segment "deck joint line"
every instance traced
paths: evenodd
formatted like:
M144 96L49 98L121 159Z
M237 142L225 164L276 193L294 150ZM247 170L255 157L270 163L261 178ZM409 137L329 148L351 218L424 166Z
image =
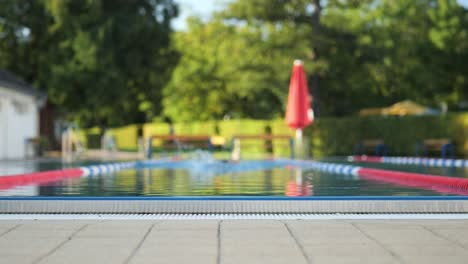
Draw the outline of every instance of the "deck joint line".
M217 234L217 253L216 262L217 264L221 264L221 253L222 247L221 243L222 239L221 229L223 221L224 220L220 220L218 223Z
M23 224L18 224L14 226L0 234L0 238L1 237L13 231L21 226Z
M378 245L382 248L388 253L396 260L400 263L405 263L401 257L402 256L400 256L392 250L386 247L386 245L381 242L370 235L360 228L356 223L352 222L350 224L362 234L369 239Z
M462 243L461 243L458 241L445 236L445 235L440 234L434 230L431 229L425 226L422 226L422 228L428 231L434 235L444 240L457 245L458 246L464 249L464 250L468 250L468 247Z
M288 224L282 221L281 221L287 230L290 235L293 239L301 252L302 255L308 264L312 264L313 263L312 261L307 254L303 246L300 242L298 238L296 237L294 233L291 229Z
M137 245L132 251L131 253L123 263L125 264L129 263L136 254L146 240L149 235L152 231L156 224L157 223L153 223L150 227L146 232L142 239L141 239Z
M39 263L56 252L61 248L67 243L73 239L76 235L90 225L91 224L86 224L84 225L74 232L68 237L63 241L51 250L45 254L39 257L31 263L35 264Z

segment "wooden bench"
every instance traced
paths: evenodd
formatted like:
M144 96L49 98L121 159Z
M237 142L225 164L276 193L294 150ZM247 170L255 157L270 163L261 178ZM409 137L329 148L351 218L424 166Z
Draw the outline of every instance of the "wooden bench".
M147 157L152 158L152 145L153 140L161 140L163 143L163 147L167 149L172 149L183 150L192 149L196 147L203 147L207 146L208 150L211 151L213 150L213 146L211 142L211 137L208 135L176 135L171 134L167 135L153 135L148 138L148 148Z
M182 142L204 141L206 141L210 139L210 136L208 135L153 135L152 138L155 139L166 140L170 140L174 141L176 140Z
M355 145L354 150L354 154L357 155L361 155L366 154L366 150L371 149L373 149L376 156L386 156L387 154L387 147L385 144L384 140L378 139L365 139L367 140L363 140Z
M441 153L442 158L446 158L449 157L453 159L455 155L455 149L452 139L443 138L441 139L426 139L416 143L415 146L415 156L419 156L421 153L423 156L427 156L427 152L430 151L440 151Z
M274 152L273 147L273 140L284 140L288 142L290 149L292 159L294 156L294 139L289 135L282 135L264 134L261 134L257 135L233 135L232 140L233 152L236 145L236 141L238 142L236 146L240 148L240 141L243 140L243 141L250 140L258 140L262 141L262 139L265 143L265 149L266 153L272 153Z

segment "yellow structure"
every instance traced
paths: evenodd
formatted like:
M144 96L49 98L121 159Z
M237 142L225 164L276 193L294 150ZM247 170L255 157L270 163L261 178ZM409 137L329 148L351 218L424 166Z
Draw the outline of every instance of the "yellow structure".
M417 115L434 114L435 111L432 109L418 104L410 100L406 100L397 103L388 107L382 108L372 108L362 109L359 113L360 116L381 115L396 115L400 116L407 115Z

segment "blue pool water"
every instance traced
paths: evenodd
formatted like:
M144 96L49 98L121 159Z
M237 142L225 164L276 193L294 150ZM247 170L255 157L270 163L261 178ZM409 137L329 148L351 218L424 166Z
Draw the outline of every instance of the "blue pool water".
M455 194L428 189L424 189L370 180L362 179L356 176L347 176L310 170L302 170L296 167L286 167L280 162L262 160L233 163L218 161L197 161L170 162L164 166L142 167L137 169L125 170L106 175L69 179L48 183L0 187L0 196L42 196L46 197L57 196L98 196L102 197L113 196L256 196L288 197L311 196L446 196ZM364 163L360 164L352 164L396 170L443 175L455 177L467 177L467 171L458 169L428 168L409 166ZM44 162L37 165L36 171L61 167L61 163ZM92 161L79 164L85 165L98 163ZM344 159L339 163L347 163Z

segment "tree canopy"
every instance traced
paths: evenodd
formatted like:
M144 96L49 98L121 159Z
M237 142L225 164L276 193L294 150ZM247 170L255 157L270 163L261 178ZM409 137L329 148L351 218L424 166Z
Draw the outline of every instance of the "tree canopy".
M339 116L352 114L363 108L387 105L400 100L409 99L435 107L445 104L453 110L468 101L468 10L452 0L233 0L207 20L195 17L189 18L187 30L173 32L170 21L178 15L177 0L167 0L0 0L0 68L9 69L48 93L51 101L61 109L64 116L85 125L115 125L148 121L153 118L165 116L177 121L218 119L226 117L270 118L283 116L293 61L298 58L304 61L315 110L325 116Z
M16 1L2 0L0 12L0 65L23 76L40 88L48 92L50 100L71 118L85 125L113 125L131 122L142 122L161 111L162 88L170 77L171 71L177 60L177 54L170 45L171 31L170 20L177 15L177 7L172 0L137 0L133 1L119 0L62 0Z
M301 33L286 25L277 28L273 25L263 28L245 26L229 25L219 18L204 24L198 19L192 18L188 32L180 32L175 35L175 46L182 56L165 91L163 104L165 113L175 120L186 120L222 118L226 115L233 117L269 118L281 113L272 107L282 109L285 104L287 89L283 84L289 77L290 72L283 69L290 67L290 59L300 55L307 47L300 37ZM291 43L283 38L287 35L290 39L296 35L297 42L294 50L287 48ZM304 44L302 50L298 50L301 40Z
M284 101L287 95L289 76L294 59L304 59L309 77L309 84L314 100L320 101L320 112L325 115L345 115L353 113L362 108L387 105L406 98L437 107L443 103L456 110L458 103L468 100L466 76L468 50L466 46L468 12L454 0L395 0L337 1L301 0L296 1L274 0L237 0L230 3L225 10L206 23L191 21L191 25L186 32L179 32L175 37L177 43L186 43L176 46L182 57L165 92L165 112L173 118L181 120L216 118L235 111L237 116L266 118L284 113ZM205 73L208 67L215 69L216 75L201 75L197 70ZM200 104L190 92L198 90L197 94L204 102ZM220 53L216 51L222 45L231 46ZM187 68L196 70L189 72Z

